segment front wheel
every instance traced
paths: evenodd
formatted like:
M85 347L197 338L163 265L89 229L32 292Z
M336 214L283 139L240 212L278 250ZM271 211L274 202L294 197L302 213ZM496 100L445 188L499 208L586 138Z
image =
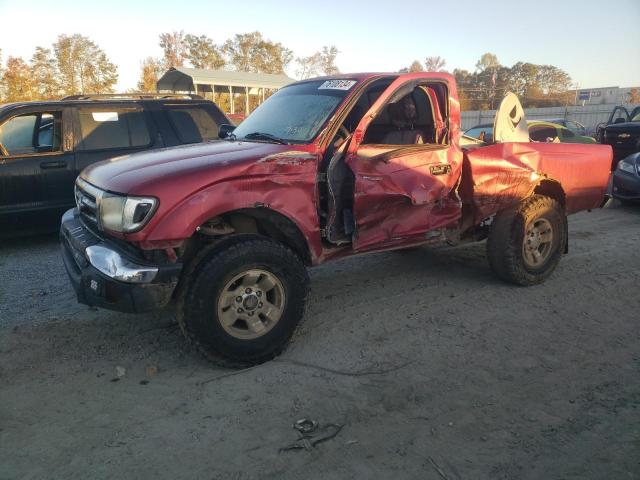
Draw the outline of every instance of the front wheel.
M526 286L540 283L550 276L557 266L567 241L567 226L565 213L559 202L552 198L540 195L533 195L512 208L498 213L495 218L487 241L487 250L490 267L502 280L519 285Z
M177 311L178 321L184 334L209 360L226 365L262 363L276 356L283 350L304 313L309 287L309 281L306 269L298 256L285 246L268 238L252 235L245 235L237 239L230 239L198 261L191 273L191 279L178 300Z

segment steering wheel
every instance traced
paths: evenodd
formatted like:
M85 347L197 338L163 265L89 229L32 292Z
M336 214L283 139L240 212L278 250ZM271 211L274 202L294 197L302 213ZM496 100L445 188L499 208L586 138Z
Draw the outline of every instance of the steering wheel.
M9 156L9 152L6 149L2 143L0 143L0 156Z

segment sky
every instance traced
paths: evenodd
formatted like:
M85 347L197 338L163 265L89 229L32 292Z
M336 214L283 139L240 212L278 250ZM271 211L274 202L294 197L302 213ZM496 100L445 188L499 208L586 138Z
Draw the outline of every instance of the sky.
M150 1L0 0L0 47L4 61L9 56L31 57L36 46L50 47L58 35L79 33L88 36L101 47L118 67L119 75L117 90L135 89L140 73L141 60L148 56L162 56L157 37L162 32L178 30L199 35L205 34L219 44L235 34L258 30L267 38L293 50L295 56L307 56L327 45L336 45L340 52L336 64L342 72L380 71L396 71L428 56L441 56L447 61L446 69L461 68L473 71L480 56L487 51L496 54L501 64L509 66L518 61L554 65L565 70L579 88L640 86L640 0L591 0L479 1L459 0L455 2L425 0L384 2L373 0L305 2L290 0L268 2L249 0L224 2L215 0ZM294 64L286 73L295 77Z

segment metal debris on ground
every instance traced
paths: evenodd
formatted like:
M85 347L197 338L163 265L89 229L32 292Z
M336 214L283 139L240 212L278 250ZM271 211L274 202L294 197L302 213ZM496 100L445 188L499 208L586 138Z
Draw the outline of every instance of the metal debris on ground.
M310 419L304 418L297 421L293 424L293 428L298 432L298 440L290 445L279 449L279 453L294 450L311 450L321 443L327 441L336 437L344 425L329 423L321 426L317 421Z

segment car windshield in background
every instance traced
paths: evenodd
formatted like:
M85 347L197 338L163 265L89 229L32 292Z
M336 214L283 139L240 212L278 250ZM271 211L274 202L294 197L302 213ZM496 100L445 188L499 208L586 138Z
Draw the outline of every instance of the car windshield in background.
M640 122L640 111L638 111L631 119L632 122Z
M354 80L321 80L292 85L281 89L261 105L232 132L237 139L256 141L277 141L281 143L308 143L312 141L329 118L357 82Z

